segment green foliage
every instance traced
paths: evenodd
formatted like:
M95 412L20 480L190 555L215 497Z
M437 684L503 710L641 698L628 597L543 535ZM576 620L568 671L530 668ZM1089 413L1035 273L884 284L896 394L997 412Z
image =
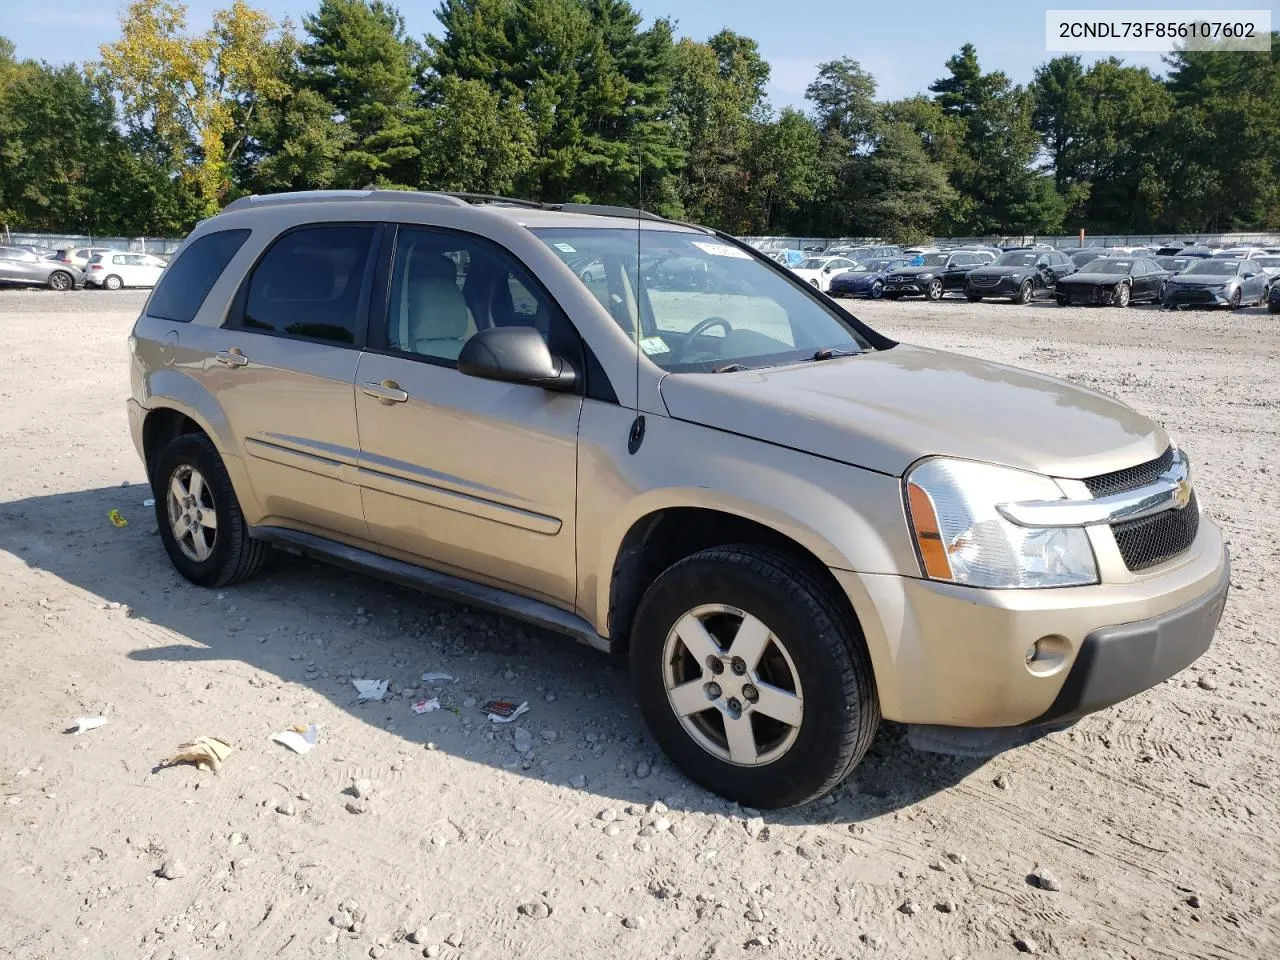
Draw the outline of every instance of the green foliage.
M0 36L0 218L12 228L176 235L241 193L374 185L405 189L450 189L543 199L633 205L737 232L878 236L905 242L940 234L1042 234L1070 230L1164 233L1237 229L1280 229L1280 42L1268 54L1183 51L1169 58L1167 78L1108 58L1086 67L1078 57L1058 56L1042 64L1025 88L999 72L984 72L975 46L963 45L927 93L892 102L879 101L875 78L849 57L822 63L806 92L809 109L774 111L765 95L771 71L754 40L726 28L708 39L676 38L670 19L647 21L629 0L439 0L439 36L410 38L393 0L312 0L298 35L245 0L226 0L205 32L192 31L179 0L130 0L122 14L120 39L101 48L101 63L60 67L20 60L12 44Z

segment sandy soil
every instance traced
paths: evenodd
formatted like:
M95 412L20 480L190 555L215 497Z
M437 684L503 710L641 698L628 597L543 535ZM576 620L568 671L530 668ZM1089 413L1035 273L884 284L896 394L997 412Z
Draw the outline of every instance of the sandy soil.
M856 311L894 336L1042 370L1109 391L1163 422L1191 453L1203 502L1228 532L1235 560L1231 597L1215 645L1199 663L1157 689L1035 744L981 763L911 752L900 729L887 724L870 757L831 801L759 820L690 785L659 756L643 730L623 671L584 647L301 560L279 560L263 578L219 593L182 582L164 556L126 424L126 335L141 294L0 292L0 956L24 957L240 957L695 958L1013 957L1021 950L1054 957L1255 958L1280 955L1280 825L1278 808L1280 497L1280 321L1255 308L1235 315L946 302L865 304ZM237 747L218 774L162 764L183 740L218 735ZM474 705L498 696L530 701L530 711L514 726L494 727ZM322 726L318 747L301 757L270 741L271 734L309 721ZM356 704L352 675L392 681L388 702ZM65 732L75 717L104 713L111 723L77 737ZM438 694L446 710L415 716L410 702ZM1042 890L1028 879L1038 867L1056 875L1059 891ZM424 670L455 674L453 684L420 684ZM344 791L362 779L363 801Z

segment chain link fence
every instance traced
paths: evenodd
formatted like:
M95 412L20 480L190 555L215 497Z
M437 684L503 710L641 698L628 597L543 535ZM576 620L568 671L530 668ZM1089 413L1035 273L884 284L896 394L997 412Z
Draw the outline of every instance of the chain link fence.
M160 256L167 256L175 251L182 242L181 238L127 237L105 237L77 234L53 234L10 231L6 227L0 235L0 243L7 245L38 246L52 251L74 247L95 247Z

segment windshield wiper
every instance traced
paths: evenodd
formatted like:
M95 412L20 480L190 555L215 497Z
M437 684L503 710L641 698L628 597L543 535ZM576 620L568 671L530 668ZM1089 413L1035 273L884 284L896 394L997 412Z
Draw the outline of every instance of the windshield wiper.
M838 357L856 356L863 351L852 351L839 348L820 348L809 358L813 361L823 361Z
M711 372L717 374L722 373L741 372L752 368L740 363L734 362L713 369Z

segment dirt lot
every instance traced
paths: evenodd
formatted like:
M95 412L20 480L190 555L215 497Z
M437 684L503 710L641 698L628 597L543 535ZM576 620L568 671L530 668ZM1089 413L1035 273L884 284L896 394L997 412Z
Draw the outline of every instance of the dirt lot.
M911 752L901 729L887 724L870 757L832 801L751 822L751 815L691 786L656 754L639 721L624 672L587 648L309 562L282 559L260 580L219 593L188 586L169 566L144 499L150 495L126 430L126 334L142 294L1 292L0 305L0 954L17 957L240 957L695 958L1014 957L1020 949L1054 957L1260 958L1280 956L1280 768L1280 597L1280 320L1253 308L1235 315L945 302L860 304L856 311L894 336L1038 369L1110 392L1163 422L1190 452L1204 505L1226 528L1234 556L1233 590L1215 645L1197 665L1157 689L1036 744L980 763ZM207 733L236 744L220 774L161 765L180 742ZM514 726L494 727L474 705L502 696L530 701L530 712ZM319 746L301 757L270 741L271 734L308 721L321 725ZM355 704L351 676L391 680L395 695L383 703ZM111 723L76 737L65 732L75 717L104 713ZM1061 890L1041 890L1028 881L1037 866L1056 874ZM446 710L415 716L410 702L438 694ZM452 673L456 684L421 684L423 671ZM365 801L344 791L367 778Z

